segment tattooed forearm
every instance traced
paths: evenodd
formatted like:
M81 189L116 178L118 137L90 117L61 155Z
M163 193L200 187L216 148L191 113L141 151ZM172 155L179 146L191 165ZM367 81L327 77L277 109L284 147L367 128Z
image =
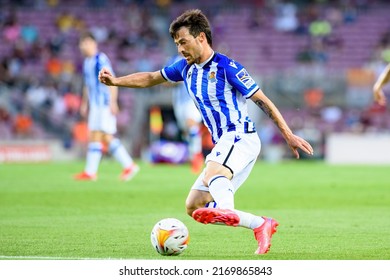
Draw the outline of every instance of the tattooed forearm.
M258 100L255 100L255 104L270 118L275 122L275 120L273 115L272 110L265 102L260 99L256 99Z
M277 109L274 112L270 106L262 100L260 99L258 99L254 101L257 106L261 108L264 113L270 118L281 131L283 133L284 133L288 130L286 130L286 126L283 120L283 119Z
M290 129L282 116L279 111L269 99L261 92L259 92L252 96L251 100L270 118L279 129L284 137L286 139L290 137L292 133Z

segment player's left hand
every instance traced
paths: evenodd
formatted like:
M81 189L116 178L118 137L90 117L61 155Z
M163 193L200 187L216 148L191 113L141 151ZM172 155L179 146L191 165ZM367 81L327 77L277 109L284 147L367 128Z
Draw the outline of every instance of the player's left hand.
M305 140L302 138L294 134L286 140L290 148L297 159L299 159L299 154L298 149L299 149L306 153L306 154L313 155L313 149L311 145Z
M80 113L81 117L86 118L87 116L88 109L88 105L87 102L82 102L80 106Z
M110 108L111 112L113 115L117 115L119 111L119 108L117 103L115 102L114 102L110 104Z
M381 90L383 89L376 89L374 86L374 101L378 103L380 105L385 106L386 104L386 98L383 91Z

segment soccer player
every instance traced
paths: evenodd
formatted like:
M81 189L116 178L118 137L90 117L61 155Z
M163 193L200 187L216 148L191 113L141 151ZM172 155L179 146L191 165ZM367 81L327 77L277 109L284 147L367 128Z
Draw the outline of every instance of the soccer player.
M173 107L175 116L179 127L184 133L188 141L188 144L191 162L191 168L192 172L196 174L200 173L203 165L202 143L201 134L201 123L202 119L199 112L195 106L193 101L188 93L184 83L182 82L180 83L174 84L172 93L173 101ZM172 58L170 65L182 59L181 55L177 55Z
M279 129L295 156L299 158L298 148L308 154L313 155L313 150L310 144L303 139L293 134L275 105L268 99L243 66L237 62L222 54L215 52L212 48L212 35L208 20L200 10L190 10L185 12L170 24L170 33L183 59L156 72L141 72L115 78L108 69L102 69L99 74L99 80L107 85L142 88L156 85L168 81L173 82L184 81L190 95L201 114L204 123L208 128L216 145L205 159L206 166L193 185L188 195L186 202L187 213L197 221L206 224L224 224L228 226L239 226L252 229L258 244L255 254L264 254L268 251L271 244L271 238L279 223L271 218L254 215L235 209L234 204L234 194L241 185L247 178L255 163L260 151L260 141L255 129L255 125L248 116L246 100L250 99L272 119ZM212 201L216 202L217 208L205 207Z
M381 105L385 105L386 103L386 98L382 89L384 85L390 81L390 62L385 69L381 73L373 87L374 99L377 103Z
M139 167L134 162L119 139L114 136L116 132L116 119L115 115L118 111L117 95L118 91L117 87L108 87L100 83L98 79L98 73L104 67L113 73L110 61L106 55L98 50L98 46L96 41L91 33L86 33L81 36L79 43L80 51L85 57L83 68L84 82L82 103L80 108L80 112L82 116L86 117L88 111L88 118L89 140L86 158L86 165L83 172L75 176L75 180L96 180L99 165L102 157L104 145L116 160L122 165L123 169L120 179L124 181L128 181L139 171Z

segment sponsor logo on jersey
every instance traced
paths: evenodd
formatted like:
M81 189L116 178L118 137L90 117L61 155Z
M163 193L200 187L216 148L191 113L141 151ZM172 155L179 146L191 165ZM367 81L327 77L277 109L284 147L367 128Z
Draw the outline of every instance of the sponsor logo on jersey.
M235 61L230 61L229 64L229 66L234 67L232 68L238 69L235 63L233 62Z
M243 68L243 69L239 71L236 75L236 76L241 83L248 89L255 84L254 80L252 78L246 70L246 69Z

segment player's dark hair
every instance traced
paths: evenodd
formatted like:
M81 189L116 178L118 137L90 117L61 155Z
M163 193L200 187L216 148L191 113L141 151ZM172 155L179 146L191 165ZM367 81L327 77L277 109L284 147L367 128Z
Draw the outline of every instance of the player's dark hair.
M80 41L84 40L85 39L93 39L91 40L96 41L96 39L92 33L88 31L83 32L80 36Z
M193 10L188 10L181 15L172 22L169 29L170 35L175 40L176 34L181 27L186 27L189 29L189 33L196 38L201 32L204 32L209 45L212 46L212 35L210 25L207 17L203 14L201 10L197 9L191 9Z

